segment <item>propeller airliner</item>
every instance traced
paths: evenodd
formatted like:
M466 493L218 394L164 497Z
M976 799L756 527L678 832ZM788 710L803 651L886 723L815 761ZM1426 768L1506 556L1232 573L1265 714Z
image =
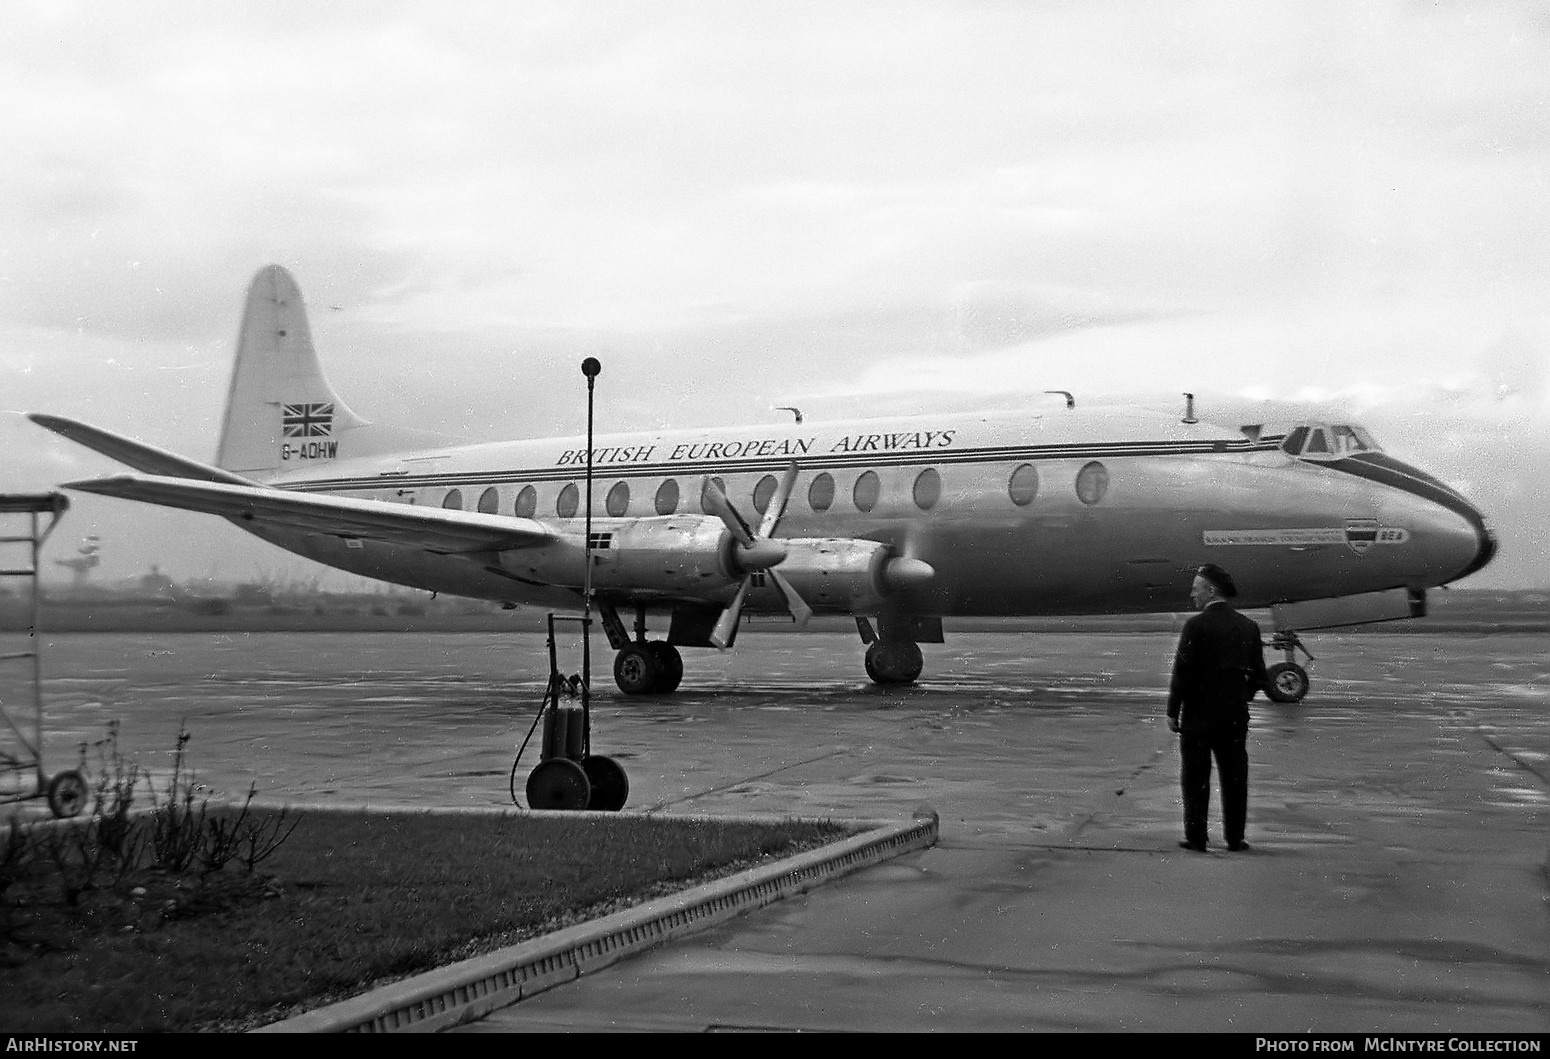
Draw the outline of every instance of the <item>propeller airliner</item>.
M127 465L134 472L66 484L66 488L215 515L286 550L356 574L430 591L563 610L582 611L587 556L593 601L614 652L615 681L626 695L671 693L684 675L680 648L730 648L745 615L788 615L801 625L814 614L852 616L865 645L864 670L878 684L910 683L922 673L921 643L942 643L944 617L1153 613L1179 610L1196 566L1215 561L1234 572L1243 607L1271 607L1282 662L1272 668L1272 698L1293 703L1307 694L1308 673L1294 661L1301 631L1422 615L1427 590L1473 574L1492 560L1496 539L1478 509L1452 487L1388 454L1356 423L1306 422L1280 434L1197 421L1191 401L1181 418L1135 408L1030 405L1026 410L825 422L795 421L763 426L600 435L592 440L593 508L590 548L585 524L586 436L465 444L365 420L343 403L320 369L299 288L286 269L269 265L249 288L216 459L209 465L59 415L31 414L39 425Z

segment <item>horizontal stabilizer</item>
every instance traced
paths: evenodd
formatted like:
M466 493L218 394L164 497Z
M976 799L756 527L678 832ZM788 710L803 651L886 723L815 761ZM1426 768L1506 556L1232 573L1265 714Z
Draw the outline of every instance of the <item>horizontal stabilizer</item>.
M252 484L250 479L93 426L60 416L29 412L28 418L42 427L144 473L166 477L236 484Z
M558 540L557 533L533 520L463 511L302 493L258 485L194 481L184 478L143 475L120 476L66 483L65 488L221 516L245 525L279 531L325 534L350 539L373 540L440 553L468 553L526 548Z

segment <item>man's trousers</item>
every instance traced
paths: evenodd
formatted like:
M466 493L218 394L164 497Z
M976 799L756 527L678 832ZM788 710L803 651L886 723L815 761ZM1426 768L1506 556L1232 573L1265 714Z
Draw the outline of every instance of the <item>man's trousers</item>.
M1246 827L1248 765L1246 745L1247 730L1228 728L1183 733L1180 738L1182 765L1181 770L1185 839L1191 843L1204 844L1207 840L1207 825L1211 788L1211 763L1214 755L1222 792L1224 840L1230 845L1243 841Z

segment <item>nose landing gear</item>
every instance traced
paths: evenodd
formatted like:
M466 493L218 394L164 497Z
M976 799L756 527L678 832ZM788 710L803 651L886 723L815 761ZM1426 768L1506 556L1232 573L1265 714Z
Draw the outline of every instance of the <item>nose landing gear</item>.
M1274 702L1292 704L1301 702L1309 691L1310 681L1307 671L1295 662L1295 650L1301 650L1310 663L1314 660L1294 630L1276 631L1266 646L1284 651L1286 661L1268 666L1267 671L1269 679L1265 690L1268 698Z

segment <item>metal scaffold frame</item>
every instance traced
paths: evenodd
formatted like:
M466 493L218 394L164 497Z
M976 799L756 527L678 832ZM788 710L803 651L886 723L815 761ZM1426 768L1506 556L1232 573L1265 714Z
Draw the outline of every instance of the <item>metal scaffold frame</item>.
M50 777L43 766L44 720L41 611L41 548L70 505L67 497L59 492L39 494L0 494L0 516L6 516L6 531L0 537L0 579L23 578L28 582L30 614L28 629L29 650L0 652L0 665L26 664L31 672L17 686L31 685L31 706L9 702L0 696L0 774L6 781L0 792L0 802L45 796L54 815L63 818L77 816L85 805L88 790L79 771L67 770ZM12 566L6 556L8 549L27 544L26 565ZM12 528L10 516L28 515L27 533L21 533ZM30 772L34 781L31 789L13 781Z

